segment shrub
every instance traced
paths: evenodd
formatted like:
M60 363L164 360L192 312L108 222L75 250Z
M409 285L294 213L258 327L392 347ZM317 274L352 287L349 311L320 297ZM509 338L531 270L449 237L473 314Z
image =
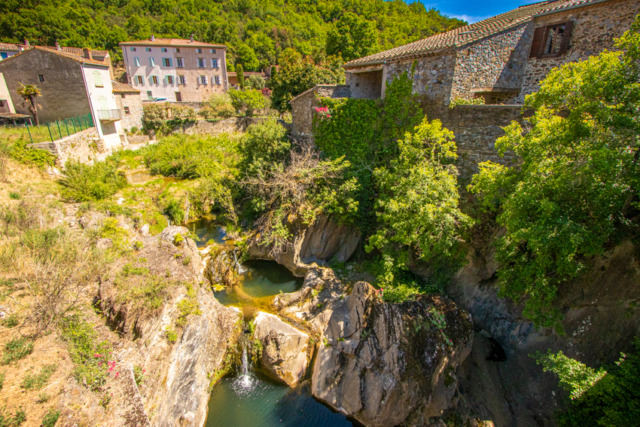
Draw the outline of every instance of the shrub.
M178 337L177 332L171 327L167 327L165 331L165 335L169 343L174 343L177 341Z
M53 364L49 364L42 367L39 374L27 374L24 378L21 384L21 387L28 390L35 389L39 389L43 387L48 382L50 378L57 369L57 365Z
M482 97L477 97L479 98L467 99L459 98L455 98L450 101L449 108L454 108L455 106L462 105L485 105L485 99Z
M25 422L27 418L26 413L23 409L19 408L13 415L9 412L7 412L6 407L0 407L0 426L5 427L17 427L21 425Z
M180 202L175 199L171 199L165 206L163 210L163 214L167 216L171 220L173 224L182 224L185 219L185 213Z
M15 200L20 200L21 198L21 197L20 193L16 192L10 192L9 194L9 198Z
M29 148L27 140L21 138L12 146L8 149L8 155L17 161L22 163L36 166L42 169L44 169L49 166L53 166L56 158L53 154L45 150Z
M1 321L2 326L9 328L12 328L18 325L19 321L19 317L15 314L11 314L13 315L8 316Z
M167 134L179 127L196 122L197 118L196 112L193 108L186 106L174 105L167 103L153 103L144 106L143 117L143 129L146 131L153 131L159 134Z
M5 344L5 347L2 359L2 364L6 365L10 363L21 359L27 356L32 353L33 349L33 342L29 339L25 337L15 338Z
M185 326L188 316L192 314L197 315L201 314L196 296L196 291L191 283L186 285L187 292L185 298L179 301L178 305L179 315L176 321L176 326Z
M146 377L146 370L141 367L137 365L133 366L134 378L136 385L140 386L144 381Z
M229 94L233 106L239 114L243 113L248 117L252 116L256 110L261 110L267 108L270 102L269 99L262 95L261 91L251 89L249 90L242 90L230 89Z
M64 319L62 323L62 329L63 335L69 344L69 350L74 366L74 376L79 383L84 385L93 391L100 391L105 384L108 374L107 362L111 357L111 344L106 341L96 343L96 333L93 325L88 323L78 315L73 315Z
M68 162L65 168L65 177L59 182L63 187L62 195L68 200L79 202L101 200L114 194L119 190L127 186L127 181L124 173L117 170L117 162L113 161L103 161L90 166L76 162Z
M120 298L123 302L129 302L137 306L143 307L151 310L155 310L161 307L167 294L168 288L174 284L170 280L154 275L149 276L144 276L142 283L138 284L134 283L125 283L126 288Z
M45 415L41 423L42 427L54 427L56 424L60 416L60 411L55 409L51 408Z

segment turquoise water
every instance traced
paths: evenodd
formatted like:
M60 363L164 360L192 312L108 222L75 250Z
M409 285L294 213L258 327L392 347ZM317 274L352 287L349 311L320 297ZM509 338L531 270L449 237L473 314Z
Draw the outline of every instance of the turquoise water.
M238 386L239 376L224 379L214 387L209 404L209 412L206 427L262 427L279 426L332 427L351 426L352 424L344 415L334 412L311 397L307 389L293 389L256 378L251 379L256 382L250 392L246 393Z
M209 241L213 240L216 243L223 243L226 236L226 234L223 228L215 224L213 219L204 217L187 224L187 228L198 237L196 244L199 248L203 248L207 246Z

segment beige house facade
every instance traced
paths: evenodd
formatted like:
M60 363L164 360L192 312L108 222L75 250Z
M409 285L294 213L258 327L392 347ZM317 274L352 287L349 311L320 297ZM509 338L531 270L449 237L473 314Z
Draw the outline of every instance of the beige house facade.
M112 80L113 93L117 104L121 112L122 121L121 123L124 130L129 131L133 128L141 129L142 125L143 107L140 91L126 84Z
M140 91L143 99L148 100L165 99L172 102L203 102L212 95L226 92L229 86L226 65L226 46L201 42L191 39L161 39L152 37L148 40L125 42L121 44L129 84Z

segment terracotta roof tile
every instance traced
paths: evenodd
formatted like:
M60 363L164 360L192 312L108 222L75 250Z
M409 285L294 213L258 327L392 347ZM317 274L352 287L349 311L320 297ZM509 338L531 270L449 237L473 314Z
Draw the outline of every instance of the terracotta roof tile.
M185 47L200 47L217 48L226 49L226 45L217 44L213 44L204 42L196 41L192 41L189 39L169 39L155 38L154 40L150 40L130 41L120 43L121 46L162 46Z
M81 56L53 49L49 49L45 47L37 46L32 46L31 48L20 52L3 60L2 63L6 63L8 61L12 61L34 50L38 50L50 53L73 60L73 61L84 64L95 65L109 68L110 66L108 63L95 60L87 59Z
M524 6L470 25L465 26L443 33L437 34L415 42L361 58L350 61L344 64L345 69L378 64L393 60L425 55L460 47L517 26L529 21L536 15L554 10L561 10L569 7L584 6L604 0L547 0Z
M18 44L10 43L0 43L0 50L7 51L19 51L22 45Z
M127 84L112 80L112 88L113 88L112 92L115 93L140 93L140 90L136 89L133 87Z

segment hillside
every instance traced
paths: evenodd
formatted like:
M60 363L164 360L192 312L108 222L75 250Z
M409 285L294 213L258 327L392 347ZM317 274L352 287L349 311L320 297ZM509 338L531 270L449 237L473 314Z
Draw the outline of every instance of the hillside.
M157 36L188 38L192 34L201 41L227 44L229 48L229 67L241 62L245 70L255 70L278 62L280 52L290 47L317 60L327 55L341 55L344 61L410 42L427 36L463 25L463 21L445 17L435 10L428 10L418 2L409 4L401 0L330 0L319 2L311 0L212 0L201 2L182 0L143 1L138 0L7 0L0 3L0 42L21 42L26 38L33 44L53 44L57 39L62 45L108 49L116 59L121 58L118 43L127 40L148 38L152 33Z

